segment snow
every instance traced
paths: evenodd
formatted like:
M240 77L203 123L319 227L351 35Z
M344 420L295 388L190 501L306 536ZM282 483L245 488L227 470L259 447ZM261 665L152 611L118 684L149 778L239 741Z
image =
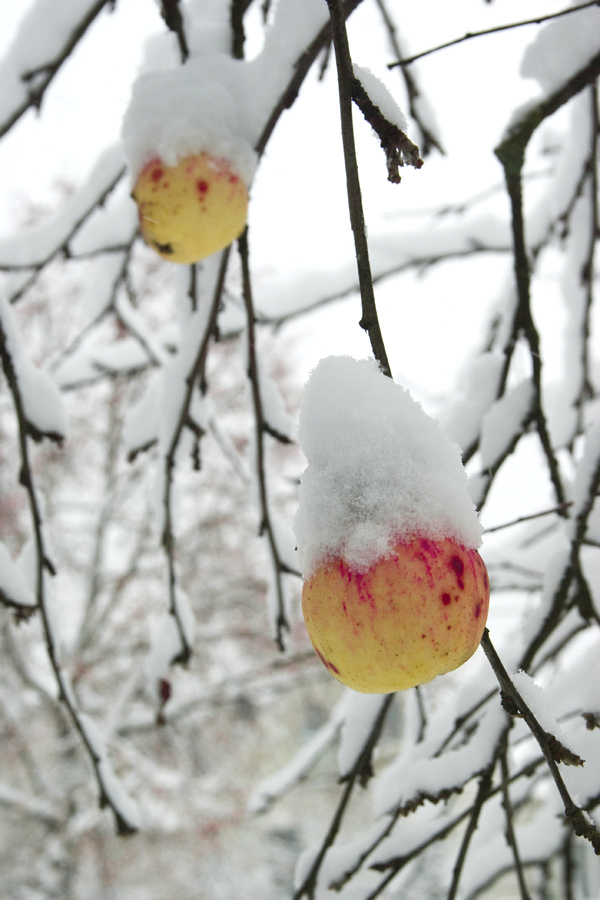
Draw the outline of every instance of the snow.
M131 101L123 122L123 140L133 180L147 161L156 155L172 166L182 157L204 151L227 159L234 171L249 185L258 162L254 149L282 92L293 75L296 61L327 21L327 10L320 0L303 0L301 7L293 0L280 0L260 54L253 60L236 60L229 55L229 47L207 42L206 28L212 28L212 34L226 33L226 21L207 12L195 17L196 28L190 35L191 58L182 66L173 58L171 42L156 42L148 62L155 70L143 73L134 85Z
M600 469L600 418L595 422L591 424L586 434L583 455L577 467L574 483L572 489L573 506L570 511L570 518L572 522L572 528L574 532L576 519L584 512L594 489L598 490L597 480Z
M160 680L166 675L173 660L181 652L182 646L180 633L174 616L169 613L165 613L158 622L156 628L147 659L145 668L147 680L147 685L150 696L155 697Z
M464 784L485 768L492 756L501 732L506 726L506 714L494 697L493 703L488 703L479 719L477 729L471 739L457 748L446 752L439 756L430 756L434 751L435 740L439 738L441 732L437 732L437 738L426 742L413 744L378 776L373 790L375 813L381 815L422 796L436 796L442 791L456 789L461 790Z
M13 560L6 546L0 541L0 594L10 602L24 606L36 606L36 601L35 596L16 563Z
M511 243L508 225L493 215L472 214L450 224L430 220L425 227L369 229L370 262L374 280L379 281L391 275L413 267L417 268L453 255L465 255L475 253L474 249L509 252ZM311 265L304 260L297 269L287 267L283 273L275 273L257 282L255 292L256 309L259 315L276 321L325 304L330 298L343 296L358 290L356 260L348 253L337 258L336 267Z
M363 571L391 552L396 542L418 534L435 540L449 536L470 549L481 546L481 530L475 508L469 496L459 448L450 441L437 422L430 418L402 387L383 375L374 361L328 356L317 365L307 384L300 414L299 439L309 464L301 478L300 501L294 527L302 576L309 579L317 567L330 558L343 557L352 567Z
M0 297L0 330L4 332L6 345L16 376L20 398L27 423L41 434L60 438L67 432L67 421L61 395L57 385L50 374L36 367L24 354L18 335L13 310L3 297Z
M529 414L533 400L534 388L531 379L525 379L508 391L492 405L483 418L479 448L481 456L481 462L483 469L492 468L508 452L518 436L522 433L523 425Z
M270 429L277 434L292 441L294 433L294 422L287 410L283 396L278 385L264 370L262 359L257 356L256 361L260 396L264 420Z
M405 133L408 129L408 124L405 116L386 86L370 69L354 64L353 69L354 75L362 85L369 96L387 120Z
M547 732L554 735L559 741L564 742L563 733L552 711L552 705L546 696L542 687L529 675L522 670L512 674L511 678L516 689L543 729Z
M146 389L137 402L131 406L127 413L124 425L124 442L126 454L131 455L155 442L158 436L159 426L157 405L159 386L159 378L156 374L151 379Z
M387 699L385 695L365 695L352 692L350 698L349 707L345 715L341 730L338 752L338 764L340 776L343 777L351 772L364 748L373 726L381 711L383 705Z
M27 81L21 76L25 73L39 70L42 81L47 77L47 67L53 64L61 56L79 25L98 0L63 0L58 4L53 0L37 0L31 6L21 23L20 27L0 66L0 125L14 116L22 106L28 104L30 92L36 85L36 78Z
M127 255L121 252L103 254L100 258L94 261L85 285L78 301L81 309L87 322L92 323L96 321L104 315L110 307L113 300L116 287L123 275L127 260Z
M524 77L536 79L545 93L550 94L586 65L599 52L598 36L600 32L600 9L592 7L553 20L544 27L525 51L521 66L521 73Z
M216 158L226 159L231 169L249 186L256 166L256 156L249 141L238 128L243 112L240 106L241 98L234 88L242 81L245 64L224 55L217 60L212 56L190 60L186 65L169 70L146 73L134 85L131 102L123 123L123 140L133 182L147 161L157 157L171 167L184 157L205 152Z
M450 438L464 450L478 439L483 417L495 400L502 369L505 361L503 354L496 352L486 352L476 357L461 375L459 386L459 397L440 414L440 421Z
M267 810L274 801L283 794L287 792L302 779L321 757L335 739L353 700L352 692L346 691L333 709L328 721L313 735L279 771L269 776L257 785L249 802L249 810L254 813L261 813Z
M13 268L42 265L67 243L74 233L119 180L123 172L124 161L121 145L116 145L106 149L99 157L83 186L55 215L40 225L27 229L21 234L6 239L0 242L0 267Z

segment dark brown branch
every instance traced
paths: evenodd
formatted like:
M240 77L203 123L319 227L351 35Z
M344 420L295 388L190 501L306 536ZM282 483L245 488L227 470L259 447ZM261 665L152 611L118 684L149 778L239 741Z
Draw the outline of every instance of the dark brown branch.
M514 867L519 885L521 896L521 900L531 900L527 885L525 878L524 869L519 851L513 819L514 815L512 803L510 798L509 783L509 772L507 754L508 750L506 736L500 758L502 778L502 803L505 812L506 826L506 836L507 842L512 851L514 862Z
M275 635L277 644L280 650L284 651L283 631L290 631L285 611L285 601L282 574L288 569L282 563L270 514L267 486L264 436L267 429L273 435L273 430L267 428L264 415L256 353L255 318L249 260L247 230L246 228L238 240L238 245L242 268L242 290L246 313L248 368L247 375L250 382L256 431L255 436L256 469L257 473L261 514L260 535L266 535L274 571L277 602L277 614L275 624Z
M599 0L591 0L578 6L564 9L559 12L522 21L493 27L476 32L468 32L463 36L424 51L407 58L400 59L387 65L389 69L399 66L407 66L416 61L429 55L471 39L530 25L540 24L546 21L570 14L586 8L600 5Z
M584 812L573 800L558 768L556 757L556 748L549 734L544 730L517 690L501 661L491 641L488 629L486 629L482 638L481 645L503 692L510 698L518 709L545 757L548 768L558 790L564 806L566 818L577 835L585 837L592 845L596 854L600 856L600 833Z
M180 52L181 62L183 63L189 58L189 47L187 41L182 13L180 7L180 0L161 0L161 15L168 29L176 35Z
M68 714L71 723L79 734L93 767L99 791L99 804L101 808L109 805L114 816L117 832L121 835L128 835L137 831L137 826L126 819L107 791L97 752L82 723L67 676L60 662L51 625L45 581L47 574L55 575L55 569L47 553L43 529L42 513L35 486L28 442L30 434L19 384L15 374L14 365L7 346L4 330L0 321L0 356L13 400L18 428L18 437L21 462L20 481L27 494L33 530L33 539L36 556L35 583L35 597L41 620L48 658L58 689L58 695Z
M401 179L398 169L406 164L418 169L423 165L419 149L400 128L389 121L369 96L359 79L355 77L351 82L351 97L378 136L386 157L388 172L388 180L392 183L399 183Z
M299 900L303 897L313 900L315 893L319 872L328 849L333 845L338 833L353 790L357 782L364 786L372 774L372 754L381 734L386 717L394 698L395 694L387 694L383 700L379 713L374 722L351 772L347 773L343 778L345 786L336 810L318 853L308 873L303 882L293 895L293 900Z
M425 158L434 147L442 154L445 152L440 142L424 120L419 110L418 99L421 93L415 77L410 68L403 65L400 70L404 81L408 98L410 116L416 124L421 134L422 153ZM401 48L396 26L386 5L385 0L375 0L382 16L393 52L398 59L402 57Z
M244 53L245 39L244 16L253 0L230 0L230 20L232 40L231 43L231 52L233 57L237 59L244 59Z
M294 63L292 76L271 113L255 146L256 151L261 157L279 119L285 110L290 109L298 96L299 91L310 69L322 50L327 47L331 40L331 29L329 23L326 24ZM362 0L346 0L343 4L343 12L345 19L359 6Z
M477 828L480 812L489 798L492 785L493 773L496 762L495 756L490 764L481 776L478 789L477 795L471 809L468 822L454 867L451 885L446 900L455 900L456 895L459 885L460 878L464 865L471 840Z
M572 505L572 500L565 503L547 510L532 514L519 517L509 522L504 523L500 525L485 528L483 533L488 534L511 527L529 521L550 515L556 514L560 515Z
M352 88L354 77L346 31L344 9L341 0L327 0L331 19L332 35L338 73L338 79L342 135L347 184L349 213L354 238L362 307L361 326L368 334L374 356L384 374L392 378L392 375L380 327L374 294L364 218L352 119Z
M191 651L180 616L176 595L177 583L172 503L173 474L175 467L175 459L182 433L189 424L190 417L189 412L194 392L197 388L198 383L202 382L209 342L214 329L223 291L229 258L229 248L222 253L220 266L205 329L197 349L195 358L186 377L186 387L177 422L164 458L165 476L164 494L162 499L164 510L164 523L162 541L167 561L170 604L169 611L176 623L181 643L181 651L171 663L186 664L190 657Z

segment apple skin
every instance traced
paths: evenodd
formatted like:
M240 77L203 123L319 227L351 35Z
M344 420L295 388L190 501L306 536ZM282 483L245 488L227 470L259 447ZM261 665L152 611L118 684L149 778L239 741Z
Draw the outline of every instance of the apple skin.
M314 648L323 663L340 682L359 692L385 694L416 686L457 668L473 655L483 635L489 607L489 582L486 568L477 550L466 548L450 538L438 540L416 537L396 545L392 554L380 560L365 572L353 571L345 561L338 558L320 567L303 585L302 608L308 633Z
M167 166L158 156L152 159L144 166L137 179L131 196L137 202L141 232L146 241L162 258L179 263L188 264L196 262L224 248L240 235L246 225L248 202L248 192L244 181L232 171L226 160L203 153L181 158L175 166Z

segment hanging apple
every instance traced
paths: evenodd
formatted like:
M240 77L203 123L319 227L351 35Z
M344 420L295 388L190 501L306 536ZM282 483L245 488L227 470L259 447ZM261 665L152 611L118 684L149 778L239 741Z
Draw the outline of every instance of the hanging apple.
M478 551L482 530L468 487L459 447L403 388L384 375L374 361L339 357L322 358L308 380L300 414L299 437L308 465L301 478L299 506L294 526L303 581L302 608L309 637L324 666L342 683L364 693L388 693L425 683L462 665L477 650L485 627L489 602L488 574Z
M489 586L486 568L477 550L469 549L448 538L439 541L417 537L397 544L391 554L379 560L365 572L357 571L340 557L320 567L303 585L302 610L310 639L320 659L333 675L345 685L363 693L388 693L416 686L455 669L472 656L480 642L488 614Z
M167 165L157 156L146 163L137 178L132 195L137 204L141 231L146 242L164 259L183 264L194 263L224 248L240 235L246 224L248 201L248 190L242 178L233 171L226 159L204 152L184 157L172 166Z

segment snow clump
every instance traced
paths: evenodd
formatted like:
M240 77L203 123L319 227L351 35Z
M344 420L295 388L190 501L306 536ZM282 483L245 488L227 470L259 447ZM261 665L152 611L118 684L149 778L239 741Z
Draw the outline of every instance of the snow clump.
M469 494L460 449L408 393L381 372L375 361L329 356L319 362L308 381L300 413L299 439L309 465L301 477L300 502L294 526L302 575L308 580L319 566L341 556L356 571L364 571L392 552L396 543L417 535L435 540L450 538L473 550L481 545L481 525Z
M131 100L123 122L122 138L133 182L145 165L152 159L158 157L168 166L175 166L180 159L203 152L218 158L226 159L231 170L249 186L256 168L258 158L242 126L245 120L242 94L238 89L240 71L234 67L234 60L225 66L219 56L215 60L199 58L173 69L149 72L140 76L134 85Z

